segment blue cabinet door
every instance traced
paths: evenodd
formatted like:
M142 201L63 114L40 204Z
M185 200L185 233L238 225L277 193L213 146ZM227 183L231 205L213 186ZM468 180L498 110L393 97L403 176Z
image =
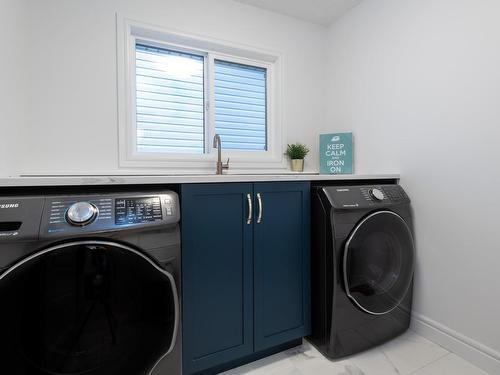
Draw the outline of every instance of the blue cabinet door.
M253 353L253 247L252 240L253 224L247 224L248 206L247 194L253 194L253 184L243 183L229 184L198 184L182 186L182 239L183 285L183 374L190 374L235 360Z
M310 184L306 182L288 182L284 183L254 183L255 207L254 242L254 345L257 352L310 334L310 193Z

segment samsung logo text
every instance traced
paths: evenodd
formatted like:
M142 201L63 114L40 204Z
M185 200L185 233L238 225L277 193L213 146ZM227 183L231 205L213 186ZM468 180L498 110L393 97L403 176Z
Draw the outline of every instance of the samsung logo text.
M18 203L6 203L4 204L0 204L0 209L5 209L18 208L20 204Z

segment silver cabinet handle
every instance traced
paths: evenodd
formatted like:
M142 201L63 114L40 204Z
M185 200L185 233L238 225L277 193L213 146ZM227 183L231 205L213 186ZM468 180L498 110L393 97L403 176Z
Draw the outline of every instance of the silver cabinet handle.
M248 210L248 215L246 223L249 225L252 221L253 211L252 198L251 194L247 194Z
M263 210L263 206L262 197L260 193L257 193L258 207L259 209L257 221L257 224L259 224L262 222Z

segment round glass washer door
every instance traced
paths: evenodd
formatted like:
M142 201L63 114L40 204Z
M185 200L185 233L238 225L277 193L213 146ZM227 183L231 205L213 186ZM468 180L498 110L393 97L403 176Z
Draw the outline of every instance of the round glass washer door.
M345 245L343 261L343 270L344 282L347 295L359 308L368 313L376 315L386 314L398 306L405 296L412 282L415 262L415 252L412 232L402 217L391 211L378 211L369 215L359 222L350 235Z
M172 275L138 250L115 242L99 241L80 241L50 247L27 257L0 274L0 319L2 372L11 375L87 375L150 374L158 362L173 349L179 325L179 304L175 281Z

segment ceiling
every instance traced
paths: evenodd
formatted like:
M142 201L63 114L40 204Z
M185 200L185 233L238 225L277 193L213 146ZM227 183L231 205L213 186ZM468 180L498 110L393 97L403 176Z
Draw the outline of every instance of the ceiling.
M297 18L314 23L328 26L335 20L344 14L350 9L358 4L363 0L235 0L235 1L283 14Z

